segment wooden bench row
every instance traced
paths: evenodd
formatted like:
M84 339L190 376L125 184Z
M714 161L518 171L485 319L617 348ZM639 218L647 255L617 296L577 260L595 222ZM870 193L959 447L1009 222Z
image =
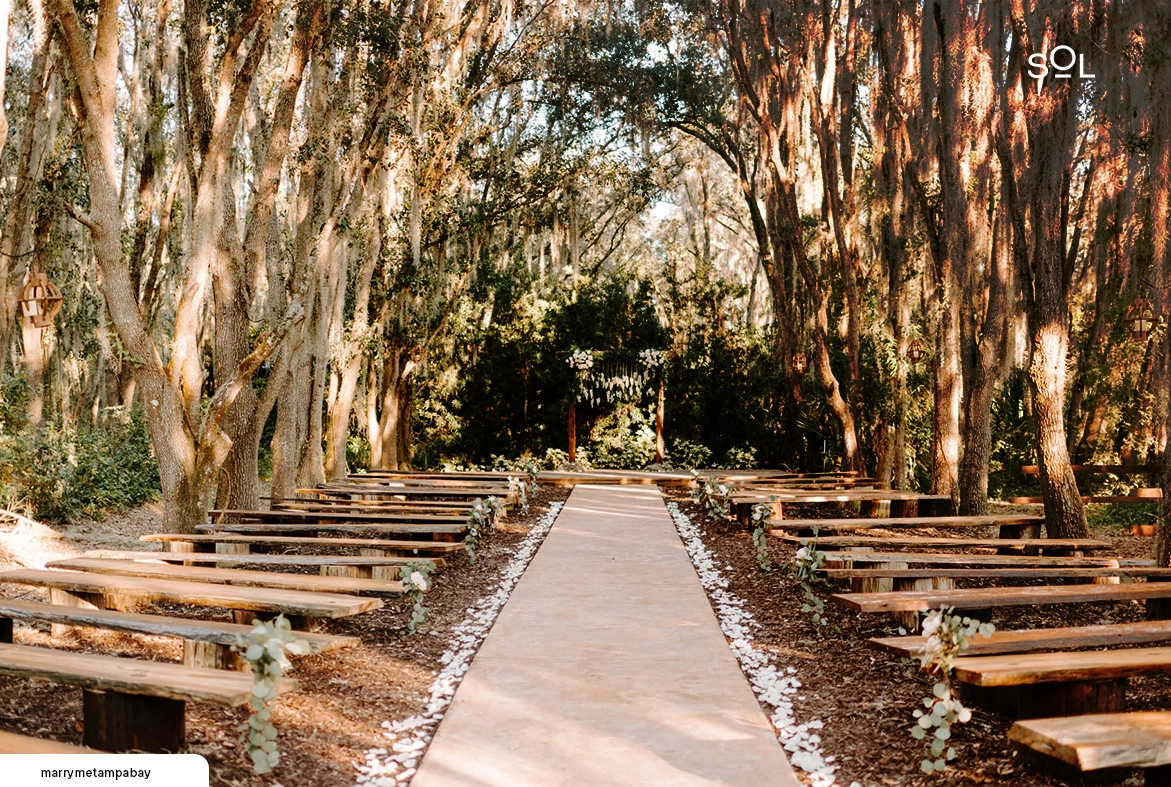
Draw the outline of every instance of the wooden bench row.
M83 689L84 742L87 746L108 751L140 750L148 752L179 751L185 740L185 705L191 701L234 707L247 704L252 697L253 677L245 673L58 650L22 645L0 643L0 674L73 686ZM293 680L283 679L276 689L282 693L296 688Z

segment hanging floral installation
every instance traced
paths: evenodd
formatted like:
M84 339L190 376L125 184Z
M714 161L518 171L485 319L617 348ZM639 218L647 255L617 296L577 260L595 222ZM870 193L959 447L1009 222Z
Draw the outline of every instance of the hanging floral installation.
M578 384L578 400L594 406L605 403L612 404L640 399L658 378L667 360L667 352L659 349L644 349L635 353L628 351L615 351L603 352L591 350L575 349L567 356L567 363L576 373Z

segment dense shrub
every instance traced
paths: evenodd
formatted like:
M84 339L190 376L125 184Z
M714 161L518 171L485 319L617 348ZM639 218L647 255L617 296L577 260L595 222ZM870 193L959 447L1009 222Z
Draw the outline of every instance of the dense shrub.
M66 522L84 515L100 519L105 513L125 510L157 497L160 492L159 475L144 420L139 413L128 416L115 412L97 426L73 427L54 425L34 427L3 414L5 429L0 436L0 506L47 522Z

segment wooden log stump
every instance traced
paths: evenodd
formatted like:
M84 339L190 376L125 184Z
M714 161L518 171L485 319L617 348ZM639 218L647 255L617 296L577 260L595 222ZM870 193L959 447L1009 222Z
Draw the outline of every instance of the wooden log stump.
M114 752L135 750L151 753L176 752L183 747L185 740L185 701L142 695L135 695L83 689L84 744L92 748Z
M387 581L393 581L398 579L401 575L400 567L396 566L370 566L369 569L369 578ZM363 556L373 556L377 557L398 556L402 554L401 551L372 548L359 548L359 554Z
M1090 771L1084 771L1058 758L1049 756L1026 746L1017 746L1017 751L1021 764L1030 769L1073 785L1108 785L1121 783L1130 776L1131 770L1127 768L1107 768ZM1152 785L1148 777L1147 785Z
M248 671L249 667L243 659L231 650L231 646L212 642L189 640L183 640L183 664L187 666L213 669L236 670Z
M57 588L49 588L49 596L51 604L87 609L103 609L104 599L101 594L93 593L76 593ZM52 637L62 637L73 628L70 624L52 623L50 627L50 633Z
M1128 680L1124 678L1094 681L1053 682L989 688L965 686L965 695L976 702L1019 719L1044 718L1093 714L1120 713L1125 710L1125 694Z
M891 590L898 591L944 590L956 589L955 578L945 577L927 577L925 578L900 578L891 580L892 584ZM911 632L918 631L920 612L893 612L892 616L898 624ZM900 563L888 565L892 568L906 568L908 564ZM972 617L966 611L967 616Z
M367 579L372 578L372 566L338 566L324 565L320 567L320 575L324 576Z
M909 500L890 500L890 516L896 518L911 517L918 516L918 505L916 500L913 499Z

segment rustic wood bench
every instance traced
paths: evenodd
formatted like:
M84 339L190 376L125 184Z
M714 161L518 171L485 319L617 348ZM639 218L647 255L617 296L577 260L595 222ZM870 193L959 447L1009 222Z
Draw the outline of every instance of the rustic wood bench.
M287 498L279 501L271 501L269 510L280 511L285 510L366 513L395 513L440 514L448 516L457 516L466 519L472 507L470 503L461 501L421 500L422 501L314 499Z
M0 598L0 642L13 643L14 620L48 623L62 630L68 627L86 627L182 639L184 648L183 663L189 666L235 669L237 662L229 647L236 643L236 636L248 637L252 626L231 623L69 606ZM359 644L360 640L355 637L298 631L297 638L307 644L310 654L325 653Z
M1105 557L1013 555L996 554L858 551L835 551L826 553L826 565L844 567L854 564L883 564L890 563L938 566L989 567L1118 567L1126 564L1121 559Z
M994 527L1001 528L1001 535L1006 535L1005 529L1019 535L1026 528L1038 528L1045 522L1044 517L1029 515L990 515L985 516L893 517L832 518L828 519L781 519L768 521L767 526L773 530L786 531L804 531L835 532L863 530L877 528L896 529L936 528L940 529Z
M417 536L421 539L439 540L443 537L455 539L463 536L468 529L466 524L375 524L348 522L319 523L310 521L298 522L277 522L254 519L246 522L197 525L196 530L202 533L239 533L261 535L320 533L365 533L375 535Z
M351 538L343 537L308 537L253 534L175 534L158 533L141 536L140 540L146 542L162 542L168 544L170 551L183 553L196 552L205 549L210 552L248 553L251 546L335 548L357 548L361 550L377 550L379 557L407 556L406 553L429 555L441 555L464 550L461 543L400 539ZM230 548L219 549L220 544Z
M781 532L776 534L781 540L792 543L807 542L820 548L873 547L988 548L1027 548L1040 550L1081 551L1113 548L1113 543L1104 540L1087 538L1083 539L993 539L930 537L837 536L805 538Z
M772 519L783 519L783 507L785 503L813 504L830 503L890 503L892 517L917 516L948 516L954 513L951 497L943 495L928 495L898 490L885 490L848 489L837 491L810 491L734 492L730 500L733 513L744 522L750 516L752 507L759 503L770 504Z
M1104 772L1103 779L1118 782L1127 774L1111 772L1139 768L1145 771L1144 784L1151 786L1171 784L1171 712L1161 711L1114 713L1024 720L1016 722L1009 732L1009 740L1017 744L1029 763L1041 770L1073 781L1084 772Z
M149 752L176 751L182 747L185 737L185 704L191 700L232 707L247 704L252 696L253 677L241 672L190 667L182 665L55 650L24 645L0 644L0 674L75 686L83 690L84 741L87 746L108 751L139 750ZM283 679L277 688L281 693L295 688L294 681Z
M298 523L302 522L319 524L337 522L353 523L423 525L450 525L466 527L466 515L454 515L427 512L375 511L351 512L326 507L321 510L266 510L214 509L208 512L213 525L229 522L285 522Z
M972 700L999 709L1017 718L1034 718L1122 712L1125 708L1125 690L1128 677L1171 672L1171 646L1072 652L1068 651L959 657L954 661L954 674Z
M832 599L850 609L865 613L896 612L922 612L947 606L960 610L979 610L1011 606L1124 601L1171 597L1171 582L1144 582L1112 585L1048 585L1024 587L1008 587L866 593L832 594Z
M1171 621L1158 620L1127 623L1021 630L997 630L989 637L973 637L962 653L966 656L987 655L1073 649L1079 648L1132 646L1171 641ZM868 640L869 647L911 659L921 653L927 638L921 635L891 637L876 637Z
M393 486L385 484L362 484L341 483L328 484L304 490L296 490L298 494L314 494L320 497L347 497L354 496L373 497L424 498L462 500L470 502L477 498L483 499L495 497L508 507L516 504L516 496L505 487L479 488L444 486Z
M1162 497L1161 488L1137 488L1128 495L1083 495L1081 498L1084 503L1111 504L1137 504L1158 502ZM1045 502L1042 496L1019 496L1010 498L1010 503L1015 505L1036 504Z
M399 581L285 573L163 564L129 560L82 557L47 562L45 567L133 577L152 577L208 583L285 589L324 593L359 594L403 594L403 585Z
M38 738L4 731L0 731L0 754L102 754L98 750L57 741Z
M230 608L237 623L250 623L262 612L271 618L283 613L295 628L306 628L311 620L322 618L337 618L359 614L383 606L380 599L272 588L220 585L186 581L100 575L75 571L47 570L15 570L0 573L0 582L49 588L51 601L57 604L123 610L140 603L164 601L195 606Z
M910 568L896 567L843 569L839 568L821 568L818 573L830 579L870 580L877 579L910 580L928 578L937 578L1046 580L1057 578L1082 579L1135 577L1150 578L1171 578L1171 568L1133 567L1107 568L1076 567L956 567Z
M209 564L218 566L249 565L266 565L286 567L304 567L317 568L322 575L387 580L398 580L401 569L409 563L426 560L434 564L437 569L445 567L446 562L443 558L431 557L426 558L418 557L361 555L357 556L338 555L260 554L249 553L244 543L245 551L240 553L140 551L124 550L90 550L85 553L85 557L146 561L159 561L184 565Z

